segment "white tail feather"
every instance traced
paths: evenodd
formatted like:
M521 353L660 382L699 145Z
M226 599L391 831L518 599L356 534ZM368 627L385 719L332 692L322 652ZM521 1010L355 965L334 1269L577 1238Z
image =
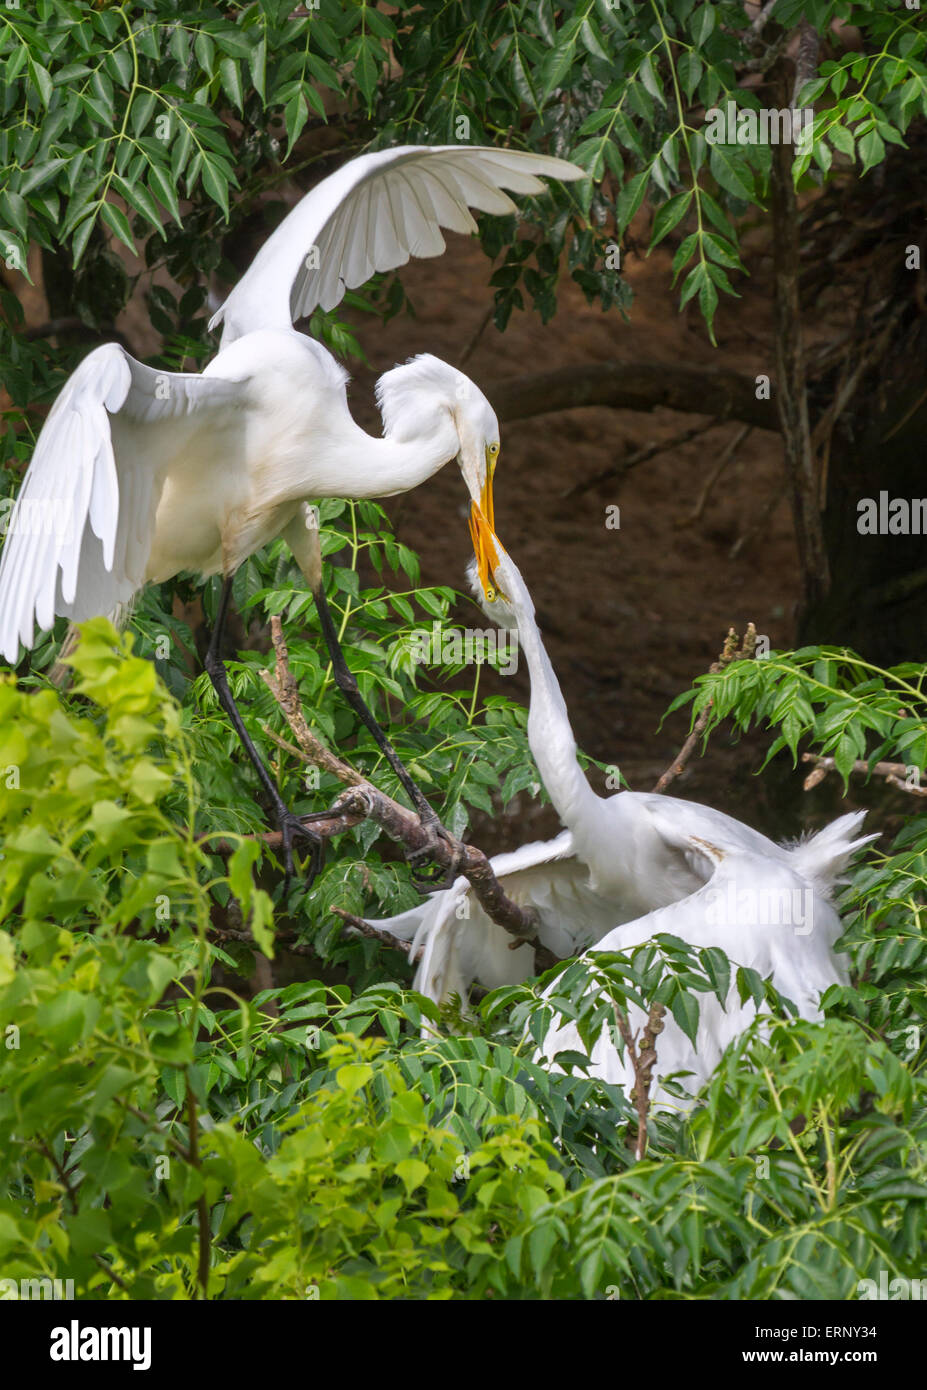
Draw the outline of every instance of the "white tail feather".
M831 824L791 848L791 866L817 890L827 897L831 896L840 876L857 850L877 838L877 833L854 838L854 834L862 825L866 812L858 811L841 816Z

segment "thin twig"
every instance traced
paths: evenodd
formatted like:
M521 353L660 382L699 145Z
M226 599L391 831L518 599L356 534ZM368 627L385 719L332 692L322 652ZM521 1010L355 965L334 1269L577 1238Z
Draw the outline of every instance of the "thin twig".
M228 940L239 942L252 947L259 951L260 947L250 931L214 926L208 928L209 935ZM275 944L292 954L315 958L319 958L319 953L311 945L291 940L287 937L279 934L275 936Z
M721 417L714 417L710 421L682 431L665 441L645 446L631 453L626 459L601 471L589 479L574 485L562 494L563 499L570 499L584 494L600 484L614 478L621 479L635 467L663 453L680 447L716 427L723 422Z
M209 1225L209 1209L204 1188L197 1200L198 1243L199 1241L197 1278L204 1299L208 1297L208 1282L210 1262L211 1235ZM195 1098L188 1073L186 1080L187 1092L188 1142L190 1163L199 1173L200 1165L198 1145L198 1119Z
M790 144L772 145L769 192L772 221L777 399L783 442L783 453L802 577L803 600L809 607L829 593L830 569L819 506L808 406L808 382L804 356L803 323L799 290L801 237L801 218L792 176L793 156ZM791 90L787 75L788 64L783 59L777 67L774 88L782 107L790 101Z
M677 756L657 781L653 789L655 793L662 793L670 783L683 772L709 720L712 704L710 699L698 716L690 733ZM754 623L748 623L742 644L732 626L729 630L719 657L709 668L710 673L717 674L734 660L752 659L755 654L757 636Z
M750 26L749 34L751 38L756 38L760 35L778 0L766 0L766 3L762 5L752 22Z
M53 1166L65 1191L72 1213L76 1214L80 1211L77 1199L77 1189L71 1182L66 1168L59 1162L50 1146L43 1139L37 1146ZM124 1292L129 1293L129 1287L98 1252L93 1252L92 1257L97 1264Z
M730 547L728 553L728 559L735 560L743 549L763 528L772 516L783 499L781 485L777 482L760 511Z
M375 927L364 919L338 907L333 907L332 911L347 924L360 934L372 939L378 939L386 945L401 952L408 957L410 961L417 961L421 955L421 950L414 958L411 954L411 942L404 941L387 931Z
M459 366L463 367L469 359L476 348L485 330L491 321L493 316L495 305L491 304L480 321L476 329L462 351L459 358Z
M894 329L906 306L900 301L889 314L882 330L865 344L855 364L850 369L850 352L845 355L839 381L830 404L815 424L811 441L812 449L817 457L819 506L826 506L831 443L837 422L856 392L864 375L872 364L883 359Z
M677 527L688 526L699 520L703 514L711 493L725 470L753 429L752 425L743 425L735 434L725 447L716 466L709 476L691 513L675 523Z

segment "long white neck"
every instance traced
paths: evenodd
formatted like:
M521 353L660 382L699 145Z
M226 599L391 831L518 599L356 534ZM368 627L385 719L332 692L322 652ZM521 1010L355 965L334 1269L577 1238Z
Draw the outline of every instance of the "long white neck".
M572 832L576 856L588 866L592 888L609 896L616 922L629 920L663 903L654 901L652 888L641 875L640 852L653 847L653 835L644 827L637 800L629 793L617 792L602 798L593 791L577 760L576 746L561 688L541 640L530 596L510 558L503 574L496 570L497 581L502 583L516 619L521 646L528 664L531 686L528 724L528 742L548 794L564 825Z
M417 487L462 451L456 418L459 402L455 393L462 378L455 369L427 354L382 374L377 384L377 399L383 420L383 438L372 438L353 421L343 394L336 410L332 396L325 397L325 408L311 423L315 448L311 449L313 494L337 497L366 498L390 496Z
M529 744L548 794L564 825L575 831L586 825L598 823L603 800L593 792L577 760L575 741L562 691L543 644L526 588L519 582L508 595L516 619L521 647L528 665L531 683L528 728Z
M329 467L333 472L327 489L315 485L318 492L328 496L358 499L390 496L407 491L424 482L458 454L459 446L457 431L449 415L436 409L433 418L415 435L400 440L389 435L375 439L351 421L329 456Z

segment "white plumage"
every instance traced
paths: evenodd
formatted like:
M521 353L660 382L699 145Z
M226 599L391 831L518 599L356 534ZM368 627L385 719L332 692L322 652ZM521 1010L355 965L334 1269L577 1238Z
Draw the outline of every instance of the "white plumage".
M708 881L695 893L614 929L595 943L594 952L626 951L662 934L677 936L696 948L720 947L735 966L751 967L796 1006L800 1018L819 1020L821 995L832 985L848 982L845 967L833 949L842 927L824 888L834 861L830 851L837 839L841 843L840 865L845 864L855 849L873 837L852 838L864 813L843 816L821 834L831 839L814 861L817 837L812 837L798 851L813 870L812 879L797 871L795 859L790 864L742 849L708 854L715 867ZM699 993L699 1018L695 1047L668 1010L656 1042L657 1060L650 1094L652 1103L674 1109L683 1104L666 1091L661 1081L677 1072L679 1084L692 1096L709 1079L726 1047L756 1018L756 1006L752 999L742 1004L733 978L723 1007L713 993ZM606 1027L592 1046L590 1074L630 1089L634 1084L633 1068L625 1051L619 1051L612 1029ZM585 1051L574 1023L550 1028L539 1054L553 1065L559 1051ZM638 1037L647 1019L633 1003L627 1010L632 1035Z
M837 877L856 850L875 836L855 837L865 813L850 813L796 846L783 846L718 810L662 795L623 791L601 798L591 788L580 767L564 700L534 619L534 608L521 574L495 538L499 554L490 568L505 597L485 607L498 622L515 623L532 682L527 736L545 787L567 830L551 842L528 845L491 861L504 890L516 903L538 909L540 942L562 957L587 948L614 951L641 944L659 933L672 934L696 946L720 946L736 964L753 967L793 1001L804 1018L816 1018L820 995L830 984L847 982L845 968L832 949L842 929L830 899ZM535 972L531 947L509 950L510 936L483 913L467 879L462 879L427 903L377 924L410 944L410 955L421 954L414 986L437 1003L456 993L463 999L474 980L489 989L527 979ZM669 1015L657 1046L657 1075L691 1070L693 1091L711 1073L725 1047L755 1014L753 1003L742 1008L733 992L725 1012L713 997L704 996L696 1050ZM629 1083L633 1075L606 1030L594 1047L592 1072L614 1082ZM551 1061L560 1050L583 1051L575 1026L551 1030L540 1053ZM630 1019L635 1030L643 1024L643 1016Z
M378 389L386 436L374 440L355 424L346 405L346 373L322 346L292 329L292 320L319 305L329 309L372 274L445 249L440 229L475 230L468 207L508 213L516 207L502 189L534 194L545 188L538 175L574 180L584 172L565 161L521 151L455 147L402 147L357 158L310 191L272 234L212 322L223 324L221 351L201 375L153 371L113 344L92 351L66 382L45 424L12 515L0 567L0 651L10 663L58 613L76 620L117 612L146 581L160 582L183 570L230 575L247 556L278 535L289 540L301 565L306 555L302 503L316 497L380 498L412 488L456 457L473 501L491 513L491 469L499 444L498 422L486 398L461 372L427 355L384 375Z
M336 306L347 289L363 285L373 274L401 267L412 257L433 257L445 251L441 227L469 235L477 230L469 208L502 215L516 212L516 206L502 188L524 195L541 193L545 187L537 175L569 180L583 176L583 171L561 159L518 151L466 146L402 146L354 159L307 194L263 246L250 267L209 324L223 324L222 347L260 327L284 327L318 307L328 310Z

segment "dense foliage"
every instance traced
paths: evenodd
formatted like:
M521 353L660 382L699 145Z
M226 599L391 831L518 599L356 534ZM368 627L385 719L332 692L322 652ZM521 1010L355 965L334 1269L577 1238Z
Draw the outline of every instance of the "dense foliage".
M893 852L857 869L847 890L848 945L860 983L830 992L827 1023L801 1023L751 971L737 972L742 998L752 994L778 1019L766 1037L755 1028L730 1050L694 1116L651 1115L647 1158L634 1162L635 1113L618 1089L585 1077L583 1055L561 1057L568 1073L551 1073L533 1060L533 1046L555 1014L578 1018L590 1043L614 1005L662 999L691 1035L705 991L726 997L730 966L720 951L698 953L671 938L630 953L558 968L553 996L541 1001L539 983L490 994L462 1032L446 1037L434 1007L408 991L382 952L362 990L307 980L247 999L212 981L216 964L243 969L211 932L216 901L234 897L259 946L273 952L272 902L256 878L256 842L243 839L224 862L209 851L217 810L194 778L196 738L217 736L207 717L193 730L148 661L135 657L102 621L86 626L70 708L52 691L1 685L4 849L0 867L0 1035L4 1036L0 1155L6 1193L0 1213L0 1249L7 1278L74 1278L82 1296L187 1297L199 1280L216 1297L849 1297L863 1278L916 1277L924 1237L923 820L910 823ZM824 748L846 700L861 700L875 721L899 682L913 705L912 671L884 673L860 691L855 658L819 652L732 665L702 688L743 724L758 714L779 726L796 707L811 747ZM302 909L307 928L316 927L331 889L323 883ZM892 750L923 761L923 751L892 728ZM368 894L383 891L377 876L376 859L367 849Z

